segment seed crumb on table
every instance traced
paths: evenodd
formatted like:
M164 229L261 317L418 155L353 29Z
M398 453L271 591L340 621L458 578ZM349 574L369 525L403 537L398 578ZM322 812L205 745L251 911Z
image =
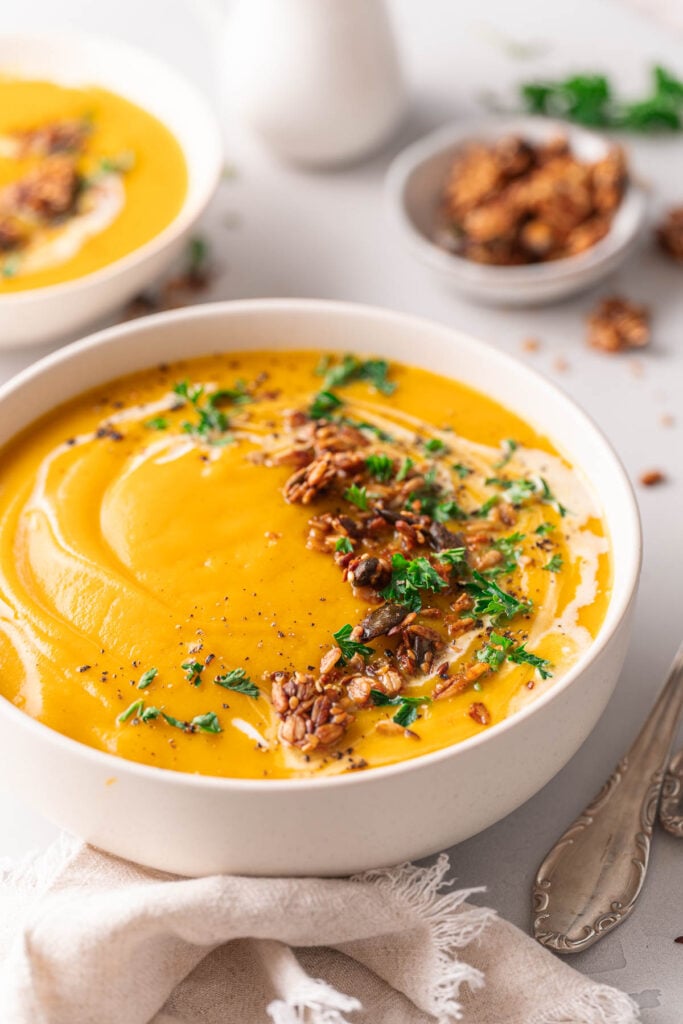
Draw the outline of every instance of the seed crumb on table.
M587 341L590 346L610 354L635 348L641 348L650 344L650 318L649 309L645 306L634 303L624 297L615 295L600 300L587 318L588 330Z

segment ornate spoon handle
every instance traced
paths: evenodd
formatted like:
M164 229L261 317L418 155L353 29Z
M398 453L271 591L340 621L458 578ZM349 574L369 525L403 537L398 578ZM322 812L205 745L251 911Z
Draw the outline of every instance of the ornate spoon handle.
M533 889L533 932L539 942L559 953L567 954L584 950L624 920L632 910L642 887L647 867L653 827L669 752L683 704L683 648L682 644L674 660L665 686L633 745L599 793L553 847L539 868Z

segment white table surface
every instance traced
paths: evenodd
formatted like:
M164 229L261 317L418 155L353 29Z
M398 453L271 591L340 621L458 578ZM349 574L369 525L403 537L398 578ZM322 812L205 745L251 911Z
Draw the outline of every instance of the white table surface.
M541 73L607 69L625 89L642 90L648 66L657 59L683 74L683 36L630 8L608 0L519 0L514 5L503 0L391 0L413 96L412 112L398 139L373 159L343 172L316 174L280 167L254 146L228 114L224 115L227 156L237 169L233 180L224 182L204 225L222 271L206 298L305 296L353 300L405 310L465 329L526 360L566 389L594 418L612 442L635 481L642 470L660 466L671 478L665 486L638 490L645 535L645 558L632 646L617 691L600 723L573 760L544 790L514 814L451 852L454 873L462 885L487 885L489 903L522 928L529 927L529 886L542 855L604 780L632 738L653 699L683 631L683 270L667 262L650 243L600 291L618 290L653 307L654 342L639 358L602 356L585 348L583 318L596 296L589 294L551 308L530 311L481 309L445 292L415 264L386 225L381 188L388 161L400 146L442 122L481 111L480 94L490 89L511 100L513 82ZM642 1006L644 1024L679 1024L683 1019L683 945L673 942L683 931L683 844L660 832L655 837L649 877L635 914L613 934L569 962L596 979L630 992ZM108 32L155 50L215 97L217 74L198 2L118 0L117 4L93 4L85 0L27 0L21 5L3 5L0 30L72 27ZM683 140L679 137L628 140L635 167L654 186L653 213L673 202L683 203ZM16 855L47 843L57 830L9 794L0 792L0 855ZM0 380L8 377L46 349L0 354ZM510 54L505 39L538 42L540 54L523 60ZM531 334L542 341L538 353L523 354L520 341ZM677 418L673 427L661 424L666 413Z

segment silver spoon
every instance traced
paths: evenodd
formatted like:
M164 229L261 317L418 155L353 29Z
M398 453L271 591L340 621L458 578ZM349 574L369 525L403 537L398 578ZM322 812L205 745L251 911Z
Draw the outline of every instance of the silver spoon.
M675 657L665 685L634 743L599 793L553 847L539 867L533 888L533 934L539 942L559 953L565 954L583 951L623 921L632 911L643 884L647 868L652 834L672 741L683 706L683 643Z
M670 760L664 779L661 799L659 807L659 821L663 828L671 834L678 838L683 838L683 749Z

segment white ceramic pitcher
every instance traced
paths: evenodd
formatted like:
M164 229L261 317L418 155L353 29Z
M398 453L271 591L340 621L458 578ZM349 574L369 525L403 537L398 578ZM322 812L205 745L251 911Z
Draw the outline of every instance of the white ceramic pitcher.
M383 0L233 0L219 28L217 14L221 0L210 0L213 35L220 30L221 80L229 109L237 113L279 158L297 163L327 167L354 160L378 147L395 129L404 110L405 92L394 37ZM197 5L207 11L207 0Z

